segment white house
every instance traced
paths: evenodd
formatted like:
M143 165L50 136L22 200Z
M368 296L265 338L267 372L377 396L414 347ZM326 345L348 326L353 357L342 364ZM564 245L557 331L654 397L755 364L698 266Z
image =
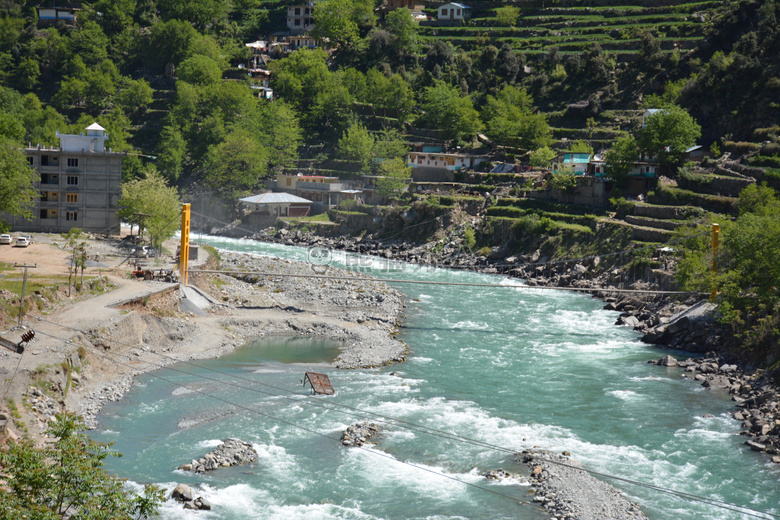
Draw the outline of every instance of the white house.
M642 120L642 127L643 129L646 125L646 119L653 115L657 113L663 112L663 110L661 109L648 109L643 113Z
M462 4L456 3L448 3L439 7L437 19L440 21L449 21L462 20L470 18L472 8Z
M486 160L488 156L465 154L421 151L408 152L407 159L407 165L413 168L421 167L440 168L450 170L470 169L475 167Z

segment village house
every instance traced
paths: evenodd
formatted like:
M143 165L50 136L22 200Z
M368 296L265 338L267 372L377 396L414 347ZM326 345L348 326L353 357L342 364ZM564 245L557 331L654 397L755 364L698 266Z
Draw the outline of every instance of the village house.
M66 24L75 26L77 21L77 8L53 7L48 8L46 7L37 7L39 23L53 23L62 22Z
M472 8L459 3L448 3L439 7L438 10L437 21L460 21L465 20L471 17Z
M89 232L108 234L119 234L120 224L117 214L121 192L122 153L113 152L105 146L109 136L99 124L94 123L85 129L86 133L75 135L56 133L60 140L60 147L30 146L24 151L29 165L38 172L40 179L34 186L39 196L34 200L33 215L32 219L24 219L0 213L0 217L10 224L15 231L62 233L76 227Z
M287 26L291 34L295 35L307 32L314 28L314 18L313 20L314 3L307 3L288 6L287 11Z
M432 147L434 150L413 151L407 152L407 165L413 168L423 167L438 168L454 171L462 169L472 169L489 158L485 155L476 155L461 153L445 153L441 151L441 147Z
M307 199L312 202L312 215L337 207L344 200L361 200L361 190L350 189L345 186L338 177L306 175L300 173L296 175L286 174L278 174L274 186L275 191L293 194Z
M551 167L553 173L571 172L577 175L583 175L587 173L591 158L591 153L584 153L566 152L564 153L560 153L556 158L552 160Z
M289 216L292 217L304 217L310 214L312 202L310 200L287 193L281 193L267 192L240 199L242 206L250 212L277 217Z

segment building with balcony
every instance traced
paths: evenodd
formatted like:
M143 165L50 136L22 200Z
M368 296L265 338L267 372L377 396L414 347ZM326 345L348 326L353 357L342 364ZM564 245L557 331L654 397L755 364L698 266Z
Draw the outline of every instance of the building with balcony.
M275 191L290 193L308 200L312 202L311 213L316 214L337 207L343 200L348 199L358 201L362 200L362 190L348 189L338 177L296 174L298 175L278 174L274 187Z
M313 12L314 10L314 3L290 5L287 9L287 26L291 34L295 35L310 31L314 26Z
M39 192L31 219L24 219L0 213L0 217L10 224L14 231L47 232L68 232L72 227L95 233L119 234L120 224L117 214L121 192L121 170L123 154L106 150L105 144L109 137L104 128L94 122L79 135L57 134L60 140L60 147L28 147L25 151L29 165L38 172L40 179L35 187Z

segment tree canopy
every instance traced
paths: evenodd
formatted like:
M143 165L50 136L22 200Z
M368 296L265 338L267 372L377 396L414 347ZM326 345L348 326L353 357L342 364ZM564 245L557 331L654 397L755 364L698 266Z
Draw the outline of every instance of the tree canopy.
M671 164L679 160L683 153L694 144L701 135L701 128L695 120L682 107L671 105L651 115L645 121L645 125L639 133L638 143L641 150L649 156L657 158L662 164Z
M27 159L18 142L0 134L0 210L19 217L32 217L31 209L38 192L32 186L38 179L38 173L28 165Z
M123 221L138 224L143 221L144 229L148 232L151 245L159 250L163 241L173 236L180 224L180 205L177 190L168 186L164 178L154 167L150 166L144 172L144 176L122 184L122 195L119 202L120 208L119 216Z
M164 492L152 485L146 486L144 495L135 495L124 490L122 481L108 474L101 463L107 456L121 456L109 450L110 445L99 443L79 431L84 429L83 420L72 414L57 414L48 427L47 434L54 438L53 442L37 448L30 440L12 441L0 452L0 463L6 476L4 489L0 493L0 515L4 518L34 518L44 520L58 520L75 512L74 518L89 520L99 520L135 518L142 519L155 517L159 506L164 500Z

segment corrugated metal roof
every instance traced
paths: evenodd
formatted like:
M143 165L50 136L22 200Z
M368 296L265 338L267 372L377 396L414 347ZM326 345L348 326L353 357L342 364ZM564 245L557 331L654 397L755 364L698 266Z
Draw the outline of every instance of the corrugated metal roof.
M291 203L311 203L310 200L287 193L269 192L239 199L240 201L255 204L268 204Z

